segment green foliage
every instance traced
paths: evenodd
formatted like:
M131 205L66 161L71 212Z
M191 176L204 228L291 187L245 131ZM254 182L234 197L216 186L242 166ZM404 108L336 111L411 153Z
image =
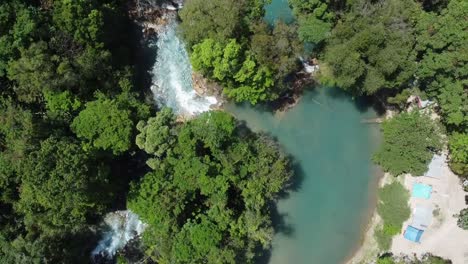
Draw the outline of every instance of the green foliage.
M379 245L379 248L383 250L388 250L391 245L392 237L400 233L404 221L405 221L410 217L411 211L409 207L408 202L410 196L408 191L404 187L403 185L397 182L395 182L386 185L379 190L378 197L377 211L383 222L383 226L379 229L376 230L376 239Z
M326 39L330 35L332 25L329 23L324 21L317 18L313 15L306 15L308 16L303 16L299 18L299 27L298 31L301 41L306 42L316 43L320 43Z
M137 129L139 133L136 138L136 143L139 148L150 154L155 156L155 158L149 159L146 164L153 169L156 169L159 164L158 160L164 157L168 151L171 151L176 139L174 128L175 124L175 117L170 108L165 108L160 111L156 117L149 118L148 121L140 121L137 125Z
M208 76L225 84L224 92L231 98L239 102L244 101L248 101L253 104L277 97L277 95L268 90L273 87L274 82L271 71L267 68L257 64L252 56L244 56L241 46L237 43L235 39L231 39L227 45L223 45L212 39L205 39L201 44L194 45L191 57L192 64L195 70L199 71Z
M81 108L81 102L74 96L68 91L58 93L49 91L51 92L45 92L44 96L46 101L47 113L50 118L54 120L60 120L69 121L73 115L75 111Z
M449 142L450 158L451 162L450 164L452 169L458 174L465 177L468 177L468 134L464 133L453 133L449 138Z
M419 263L423 264L452 264L452 261L442 258L443 257L434 256L430 254L426 254L423 258L421 262ZM418 263L414 263L417 264L419 264Z
M115 154L119 154L128 150L131 146L131 140L133 128L133 123L130 117L130 111L119 107L117 101L108 99L101 96L96 101L88 102L85 109L73 120L71 127L78 137L87 140L85 147L85 149L93 148L106 150L110 150Z
M411 96L411 90L406 89L392 97L387 98L387 102L391 104L397 105L400 109L404 109L407 103L407 99Z
M405 256L404 259L401 255L399 258L395 259L391 254L387 253L377 259L377 264L401 264L405 263L410 264L449 264L453 263L451 261L428 253L424 254L421 258L417 258L416 256Z
M442 83L443 87L439 90L438 101L441 107L443 117L446 124L455 126L468 128L468 92L467 87L468 83L463 84L462 81L456 81L452 82L446 81Z
M299 70L297 58L303 53L303 47L298 38L297 27L291 25L287 25L281 21L276 23L271 35L272 35L272 41L269 45L271 46L271 51L269 52L270 60L266 64L272 69L275 74L275 80L277 81L277 85L281 85L283 80L290 74L298 70Z
M27 227L33 230L38 228L45 234L58 234L62 232L78 232L86 225L88 217L98 214L103 210L103 201L98 194L92 194L93 188L97 188L96 184L107 179L106 171L89 163L87 156L76 143L64 139L60 140L49 138L41 143L41 148L31 153L25 161L21 169L22 177L22 185L19 202L16 206L18 211L24 214L24 220Z
M413 49L416 41L413 27L412 18L417 10L417 5L410 1L387 0L370 4L366 1L357 1L349 12L337 23L327 44L324 56L324 61L331 69L331 74L321 76L322 81L332 85L336 85L357 95L372 95L382 89L399 89L407 85L412 78L416 69L414 62L416 55Z
M457 225L461 228L467 230L468 230L468 208L461 210L458 217Z
M289 0L290 5L293 7L293 10L297 18L299 26L298 31L301 41L319 44L329 37L336 16L334 12L340 10L339 1L317 0L310 0L306 1L298 0Z
M179 13L182 21L180 27L185 41L190 47L198 43L201 43L204 39L208 38L212 39L216 42L224 42L238 34L238 30L241 30L241 16L246 2L253 2L251 1L215 0L209 1L199 0L190 0L185 3L184 7Z
M180 13L182 21L180 26L185 40L191 48L191 60L193 67L207 77L220 83L224 88L224 93L230 98L238 102L248 101L252 104L275 100L289 88L282 83L288 75L298 70L298 58L302 50L302 46L298 39L296 27L279 21L274 28L270 28L265 22L261 22L260 18L263 13L263 6L267 1L263 0L249 1L218 0L209 2L197 0L187 1L184 8Z
M440 129L436 122L431 120L429 116L414 111L409 113L402 113L395 117L384 122L382 126L383 136L383 142L380 148L374 156L374 161L383 167L384 170L389 172L396 176L405 173L410 173L415 176L421 175L425 172L434 152L441 150L442 144L440 133Z
M38 19L39 21L38 12L33 8L29 8L17 1L7 1L4 3L0 4L0 77L3 77L7 68L8 63L11 59L16 58L20 50L28 46L37 35Z
M71 0L41 1L10 0L0 2L0 263L81 263L88 260L95 234L90 234L91 226L96 224L115 195L123 196L122 188L117 188L117 180L121 186L126 186L129 172L134 176L133 167L135 156L122 154L117 160L111 153L123 154L130 148L134 121L148 118L150 107L141 101L132 84L131 66L123 63L130 61L127 53L121 51L130 43L116 40L118 36L130 36L127 18L123 16L124 2L120 1ZM112 152L83 151L82 146L112 150ZM70 130L73 119L82 143ZM118 177L108 178L109 169Z
M396 264L396 263L391 256L386 256L384 257L378 258L376 263L379 264Z
M97 1L79 0L75 1L67 0L60 0L58 1L54 1L53 6L53 18L54 22L60 30L69 34L77 42L85 44L91 44L94 46L100 46L102 30L104 21L102 12L96 8L97 4Z
M22 50L20 59L11 62L8 68L8 78L11 80L16 81L18 85L13 88L17 94L19 99L26 102L32 102L40 100L42 95L43 90L48 90L52 89L51 85L54 74L54 70L52 62L47 50L47 43L43 42L33 43L27 50Z
M270 201L274 200L285 185L291 175L288 159L281 153L276 145L265 137L253 134L238 127L233 117L223 112L209 112L182 124L175 124L169 110L163 110L154 118L150 118L147 123L139 123L137 145L159 161L153 165L154 171L150 172L139 182L132 185L128 200L128 207L141 216L149 226L143 237L147 254L159 263L238 263L252 263L257 248L269 248L273 234L268 207Z

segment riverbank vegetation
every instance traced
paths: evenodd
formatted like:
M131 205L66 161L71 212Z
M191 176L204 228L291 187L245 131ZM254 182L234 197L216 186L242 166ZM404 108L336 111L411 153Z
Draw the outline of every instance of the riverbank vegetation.
M157 112L145 102L141 87L134 87L134 77L130 22L127 18L124 1L106 0L53 1L11 0L0 3L0 263L82 263L89 259L89 253L96 237L95 228L104 213L124 203L130 179L149 169L141 163L140 156L148 156L146 162L151 171L131 184L128 205L150 225L143 240L148 256L161 263L203 263L221 259L223 263L250 263L256 258L256 251L270 248L273 233L269 207L286 185L291 175L290 162L273 142L265 136L254 134L241 126L229 115L219 112L208 113L184 124L177 123L168 109ZM462 0L425 1L366 1L290 0L298 22L287 25L279 20L274 26L263 21L265 0L236 1L232 0L189 0L180 14L182 35L189 50L194 69L223 85L225 94L237 102L247 101L253 104L272 101L282 97L290 88L287 80L302 67L297 57L303 54L303 43L314 44L314 54L319 58L322 71L318 77L322 83L341 87L355 96L365 95L377 98L387 106L402 109L407 99L413 92L437 102L437 111L448 135L451 167L457 174L468 178L468 95L467 91L468 3ZM407 172L421 174L430 157L430 151L441 150L440 139L434 133L437 129L420 114L404 114L384 124L384 145L375 160L394 174ZM406 196L396 184L384 188L378 209L384 220L380 244L386 245L406 214L403 201ZM459 226L466 227L466 209L460 213ZM397 210L398 215L388 215L389 210Z
M377 212L382 219L382 226L375 230L375 237L380 250L386 251L390 249L393 236L399 234L405 221L410 217L411 211L408 203L410 195L403 185L397 181L391 183L386 185L379 189L378 194Z
M459 214L457 223L459 227L463 229L468 230L468 208L461 210Z
M303 44L313 47L312 54L320 59L320 69L317 78L322 84L340 87L354 96L371 96L388 108L404 110L411 95L437 102L436 112L441 116L441 121L448 136L451 168L462 177L468 177L467 149L463 147L467 137L468 103L466 58L468 42L467 2L462 0L432 1L400 1L396 0L372 1L362 0L345 2L321 0L306 1L292 0L288 1L297 20L288 26L279 20L276 25L268 25L262 21L263 12L258 7L270 2L261 0L247 1L216 0L206 5L204 1L192 0L187 2L180 14L182 35L187 43L194 69L223 85L226 96L238 102L247 101L253 104L275 100L288 93L290 86L285 79L300 68L298 57L304 54ZM419 151L414 158L401 168L391 172L399 174L407 171L421 173L420 159L426 164L429 151ZM398 163L383 152L378 155L379 164ZM426 146L434 152L440 150L440 146ZM406 140L415 146L417 141L411 142L409 133ZM387 125L384 129L392 129L392 125ZM410 166L418 166L417 171Z
M260 249L266 250L270 248L274 232L271 222L269 204L276 199L289 181L292 174L290 162L281 152L278 146L266 136L254 134L244 127L238 125L232 116L224 112L209 112L185 123L175 123L175 117L169 109L164 109L160 114L138 124L139 134L137 138L137 145L149 154L148 165L154 169L132 186L128 200L128 207L140 216L149 225L143 236L144 245L149 256L158 263L252 263Z
M124 208L128 194L128 206L136 211L150 225L143 239L149 256L161 262L165 260L180 263L200 263L215 259L224 263L251 262L260 250L269 248L273 234L269 207L287 184L292 173L288 159L268 137L254 134L238 124L230 115L213 111L185 124L175 123L175 117L166 109L159 112L145 102L142 87L134 87L134 60L131 23L127 18L124 1L31 1L15 0L0 3L0 263L86 263L91 261L90 254L97 242L97 226L106 212ZM228 80L237 56L245 55L235 81L252 85L261 84L269 70L262 71L259 75L246 39L228 35L231 44L224 48L225 60L212 62L217 77ZM246 6L253 18L262 15L262 2ZM296 32L286 27L275 34L287 38ZM284 59L286 49L279 51L276 63ZM134 180L152 168L151 172L139 180Z
M442 146L441 131L436 122L430 119L428 115L415 111L408 113L403 113L389 120L387 120L382 124L383 136L383 141L381 146L374 158L375 162L381 166L384 170L396 175L407 173L417 176L423 175L426 172L428 165L432 158L434 153L441 150Z
M181 22L180 26L183 37L188 46L192 63L195 70L200 72L205 76L220 83L224 88L224 93L230 98L237 102L247 101L253 104L272 101L278 99L289 88L284 80L291 74L299 70L300 65L297 59L302 54L302 45L298 39L296 26L288 25L280 21L273 27L267 24L263 19L264 11L263 7L268 0L237 1L227 0L215 0L207 2L202 0L187 1L180 13Z

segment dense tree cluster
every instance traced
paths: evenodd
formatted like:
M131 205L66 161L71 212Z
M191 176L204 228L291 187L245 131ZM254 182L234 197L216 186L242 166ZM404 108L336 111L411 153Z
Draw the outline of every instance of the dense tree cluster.
M150 155L148 163L153 170L132 186L129 196L128 207L141 216L144 221L149 224L143 238L148 254L159 263L252 263L258 249L269 249L273 235L273 231L268 204L275 199L288 182L291 175L289 160L282 154L277 145L265 136L253 134L244 127L238 126L232 116L222 112L209 112L183 124L176 123L170 110L165 109L156 116L138 124L139 133L136 144Z
M310 0L306 1L300 0L289 0L289 3L292 7L296 18L298 22L298 31L299 37L302 41L316 44L320 44L330 36L332 28L337 18L337 12L344 8L345 1L337 0Z
M298 61L302 48L297 35L297 28L293 25L287 25L280 21L273 27L263 22L263 6L267 0L252 0L248 1L220 0L207 1L199 0L189 0L180 13L182 21L180 26L184 39L188 45L191 59L195 70L202 72L205 76L218 82L223 85L225 94L237 102L247 101L253 104L275 100L288 89L285 78L298 69Z
M155 115L134 87L128 21L125 15L125 1L109 0L12 0L0 2L0 263L82 263L89 259L90 243L95 238L92 229L106 211L126 194L130 164L138 163L137 156L145 156L150 172L132 183L127 203L149 226L143 238L147 256L159 263L252 263L258 252L271 246L273 231L270 215L270 205L287 184L291 174L289 160L269 138L251 132L225 113L212 111L185 123L179 123L169 109L163 109ZM273 26L263 21L264 6L270 0L187 0L180 14L180 30L188 48L194 69L222 85L227 96L238 102L247 101L253 104L276 100L289 90L288 77L300 68L299 59L305 43L312 43L321 61L320 81L338 86L355 95L371 95L401 109L412 92L435 101L448 135L451 168L460 175L468 178L468 50L468 2L463 0L352 0L290 0L297 22L289 25L279 21ZM441 149L440 127L424 115L413 112L402 114L383 124L384 135L382 147L375 157L375 161L394 174L408 173L423 174L433 153ZM378 210L384 221L379 242L384 245L400 226L408 213L403 201L402 187L392 184L382 190ZM466 229L467 209L460 212L458 225Z
M331 76L322 76L325 82L336 85L359 95L364 94L371 95L382 89L398 89L407 84L413 76L416 66L414 62L415 54L413 48L415 44L413 15L417 10L417 5L411 1L387 0L373 4L366 1L357 1L336 25L330 38L327 43L324 55L324 61L331 71Z
M383 141L381 146L374 158L377 163L382 166L385 171L389 171L394 175L399 175L405 173L410 173L416 176L423 175L434 153L441 150L442 144L440 127L435 124L427 115L415 111L408 113L403 113L383 123L382 127L383 131Z
M128 43L106 26L106 22L114 21L112 30L127 32L123 6L117 1L78 0L35 1L14 0L0 2L0 263L83 263L89 260L89 248L92 244L93 238L90 228L97 223L116 198L115 182L123 180L112 176L115 159L130 160L129 150L134 149L133 138L136 133L135 125L137 121L148 116L151 109L143 103L133 89L129 54L123 52Z

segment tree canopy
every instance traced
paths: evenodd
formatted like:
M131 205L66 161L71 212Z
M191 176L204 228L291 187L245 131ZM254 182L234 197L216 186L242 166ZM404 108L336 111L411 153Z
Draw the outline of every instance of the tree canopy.
M65 232L77 232L86 225L88 218L98 214L103 210L102 202L97 198L101 196L92 192L101 184L107 180L107 171L96 164L91 164L80 146L65 139L58 140L53 137L41 142L41 148L31 153L24 163L22 169L20 199L17 205L18 211L25 215L25 225L30 228L38 228L46 234L51 234Z
M467 230L468 230L468 208L461 210L458 217L457 225L461 228Z
M378 194L377 212L382 219L382 226L378 228L375 232L376 239L379 246L380 250L389 250L390 248L393 236L394 236L400 233L404 222L411 216L411 210L408 204L410 194L401 183L395 181L389 184L384 185L383 187L379 189Z
M224 88L224 93L230 98L238 102L246 101L254 104L276 100L290 88L284 83L287 76L298 69L298 60L302 47L298 39L297 31L295 25L287 25L280 21L273 28L262 21L264 0L248 1L220 0L210 1L207 5L206 1L192 0L186 3L180 14L182 22L180 25L183 37L189 48L191 61L195 70L200 72L205 76L220 83Z
M423 175L434 153L441 150L442 144L440 127L426 115L415 111L408 113L402 113L395 117L382 123L383 139L381 147L375 155L374 159L378 164L382 166L384 170L389 172L396 176L405 173L410 173L415 176Z
M274 142L262 135L253 134L237 124L233 117L223 112L209 112L182 124L175 124L169 110L163 110L157 116L139 124L138 146L151 155L153 170L131 188L128 201L128 207L141 216L144 221L149 224L143 238L148 253L155 261L166 263L252 263L257 248L269 249L273 234L273 230L269 214L269 202L275 199L289 181L292 174L289 161Z
M130 35L122 1L71 1L67 0L45 1L10 0L0 2L0 263L85 263L88 259L96 234L91 232L111 205L115 205L117 195L122 196L129 179L135 172L129 172L136 159L129 150L133 148L134 124L149 115L150 107L146 105L133 85L133 73L130 56L120 47L131 44L119 35Z
M324 55L324 62L331 70L330 76L324 74L321 79L327 83L338 86L359 95L371 95L382 89L399 89L409 84L416 69L414 61L416 55L413 49L415 43L414 24L411 18L417 10L417 6L414 2L408 1L389 0L371 4L366 1L357 1L349 12L337 23L327 44Z
M88 102L85 109L73 120L71 127L78 137L87 140L86 148L94 148L113 151L114 154L119 154L126 151L130 148L133 128L133 123L130 117L130 110L122 109L116 100L112 100L100 97L95 101Z

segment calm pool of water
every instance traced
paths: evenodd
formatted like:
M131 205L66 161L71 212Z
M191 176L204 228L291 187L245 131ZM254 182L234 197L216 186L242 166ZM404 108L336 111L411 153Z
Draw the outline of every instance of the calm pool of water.
M265 7L265 19L268 23L273 25L274 24L276 20L280 19L286 23L290 23L294 21L294 17L292 11L289 6L288 1L289 0L273 0L270 4Z
M329 88L317 88L312 91L306 92L300 103L286 113L277 115L247 106L227 105L226 109L245 122L251 129L268 133L275 137L284 148L297 161L298 190L291 192L290 196L279 201L278 208L280 224L273 242L273 248L268 264L304 264L308 263L327 264L335 264L343 262L355 248L358 243L370 206L373 195L371 190L376 181L377 175L375 167L371 164L371 155L378 141L378 126L360 123L363 119L375 117L375 111L358 105L350 97L338 90Z

